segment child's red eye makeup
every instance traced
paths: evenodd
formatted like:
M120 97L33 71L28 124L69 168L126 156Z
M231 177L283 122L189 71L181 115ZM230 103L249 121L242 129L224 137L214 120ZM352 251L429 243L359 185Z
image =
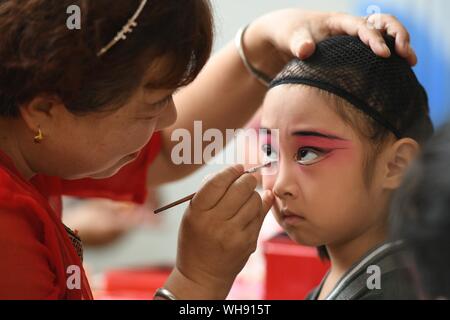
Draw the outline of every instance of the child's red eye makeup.
M294 160L304 166L312 165L322 160L336 150L347 149L351 146L351 142L347 140L334 135L327 134L315 131L298 131L293 133L293 136L297 137L297 150L294 156Z
M303 148L299 148L294 156L294 160L298 163L304 166L308 166L316 163L322 160L326 155L330 153L330 151L311 147L301 147Z

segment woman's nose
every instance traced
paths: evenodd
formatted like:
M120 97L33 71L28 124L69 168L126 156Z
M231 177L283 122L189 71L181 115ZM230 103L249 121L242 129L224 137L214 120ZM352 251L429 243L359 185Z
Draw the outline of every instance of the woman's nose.
M175 123L177 118L177 111L174 103L172 101L166 108L160 116L159 115L157 126L156 125L156 130L160 130L168 127Z

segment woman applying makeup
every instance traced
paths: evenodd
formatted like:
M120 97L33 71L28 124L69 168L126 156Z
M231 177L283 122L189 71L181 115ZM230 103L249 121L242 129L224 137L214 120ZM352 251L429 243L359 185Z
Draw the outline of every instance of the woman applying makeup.
M400 241L388 242L389 207L393 193L400 185L405 173L422 146L432 135L433 129L429 115L427 96L407 62L396 54L387 59L376 57L359 39L349 36L337 36L319 43L316 51L310 58L303 61L296 59L290 62L272 83L264 104L261 125L269 131L279 129L279 144L269 136L261 151L279 161L276 175L263 174L263 187L273 191L275 198L274 210L276 219L293 240L304 245L319 247L321 255L331 261L331 268L320 285L310 294L309 299L413 299L417 297L407 266L399 260L404 244ZM394 45L394 39L386 38L391 49Z
M193 120L203 120L203 128L235 128L244 124L262 102L266 89L245 67L237 50L230 44L206 64L212 47L212 20L208 1L199 0L183 1L90 1L6 0L0 4L1 57L0 68L0 245L2 260L0 267L0 298L55 299L88 299L92 297L81 263L82 251L79 239L61 223L61 195L90 196L143 203L147 187L178 179L194 171L199 166L175 166L170 159L172 144L170 133L177 128L192 129ZM207 182L192 201L182 223L176 266L164 289L158 293L159 298L224 299L235 277L254 248L259 228L272 200L270 193L262 198L254 191L256 179L237 166L223 171ZM288 10L269 14L254 21L243 35L241 43L248 61L268 75L274 75L281 69L286 55L304 58L314 52L314 42L339 33L357 34L378 54L385 57L389 55L379 32L370 28L365 19L339 14L310 13L299 10ZM408 34L395 18L382 15L381 20L386 32L397 35L397 50L415 64L415 57L409 45ZM67 7L76 4L82 9L81 30L69 30L66 25ZM175 90L186 86L173 97Z

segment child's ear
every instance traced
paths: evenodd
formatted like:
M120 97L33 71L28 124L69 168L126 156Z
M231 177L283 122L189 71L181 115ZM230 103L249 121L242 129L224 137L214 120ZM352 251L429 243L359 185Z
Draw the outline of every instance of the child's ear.
M414 140L409 138L404 138L397 141L391 146L387 156L386 169L386 173L384 181L384 188L389 189L397 189L401 185L403 178L407 171L410 166L420 151L420 147L418 143Z

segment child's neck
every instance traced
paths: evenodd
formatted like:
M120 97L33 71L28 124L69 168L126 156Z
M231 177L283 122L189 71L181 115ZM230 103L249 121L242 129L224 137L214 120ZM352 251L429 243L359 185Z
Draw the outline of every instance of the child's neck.
M360 235L355 238L343 243L327 245L327 250L330 258L331 266L330 271L325 281L319 296L319 299L325 299L333 289L337 283L347 271L369 251L369 250L386 241L387 233L387 226L383 222L383 225L378 225L373 227L369 230Z

